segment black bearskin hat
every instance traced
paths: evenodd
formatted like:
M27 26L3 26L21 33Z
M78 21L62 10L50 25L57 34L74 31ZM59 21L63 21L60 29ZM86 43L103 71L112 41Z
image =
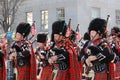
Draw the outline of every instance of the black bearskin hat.
M88 32L87 32L85 33L84 34L83 39L86 40L90 40L90 36Z
M96 18L92 20L89 25L88 30L90 34L91 29L92 30L96 30L95 31L100 34L104 34L106 31L105 32L107 24L106 20L98 18Z
M23 22L19 24L16 29L16 33L21 33L19 34L23 35L24 38L28 36L31 30L31 27L29 23L25 23Z
M51 36L51 41L54 42L54 33L52 33Z
M110 30L114 30L116 34L120 32L120 28L116 27L114 27Z
M67 27L66 26L65 21L57 21L53 23L52 26L52 32L53 34L57 34L65 36Z
M37 42L39 42L43 43L47 41L47 34L45 33L39 33L37 36Z

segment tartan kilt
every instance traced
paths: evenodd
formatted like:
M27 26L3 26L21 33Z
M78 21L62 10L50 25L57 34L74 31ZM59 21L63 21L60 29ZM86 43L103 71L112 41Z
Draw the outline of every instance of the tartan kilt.
M55 80L70 80L69 75L69 71L67 70L58 70L57 76Z
M109 69L110 75L109 73L110 77L110 80L120 80L120 62L116 62L118 63L110 63L109 65Z
M80 63L78 61L76 56L75 50L71 47L66 50L69 52L69 57L70 59L69 60L70 60L69 76L70 76L70 79L69 80L81 80L82 79L82 68L81 68L82 66L80 66ZM81 69L81 70L80 70Z
M4 69L0 68L0 80L3 80L3 70Z
M101 71L103 72L95 73L95 80L110 80L108 78L107 71Z
M41 74L41 76L40 80L52 80L52 70L50 65L49 65L45 67L44 66Z
M30 67L29 66L23 66L25 67L20 67L16 68L18 69L18 80L30 80Z

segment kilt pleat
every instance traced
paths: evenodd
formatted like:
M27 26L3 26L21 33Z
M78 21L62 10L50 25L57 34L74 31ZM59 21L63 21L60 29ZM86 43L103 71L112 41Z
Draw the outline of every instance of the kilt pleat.
M69 75L69 71L67 70L58 70L58 71L57 75L56 80L69 80L70 79L68 73Z
M42 71L40 80L52 80L52 70L50 65L42 68L44 69Z
M77 57L75 56L77 56L75 51L71 46L67 51L69 52L70 64L69 73L70 79L68 80L81 80L81 76L83 76L81 74L82 70L80 70L80 66L81 68L80 63L78 63Z
M3 80L3 69L1 67L0 72L0 80Z
M118 63L110 63L109 65L109 69L110 73L109 76L110 74L110 79L113 80L120 80L120 62L116 62Z
M101 71L103 72L95 73L95 80L110 80L108 78L107 71Z
M30 67L29 66L25 66L23 67L19 67L18 70L18 80L30 80Z

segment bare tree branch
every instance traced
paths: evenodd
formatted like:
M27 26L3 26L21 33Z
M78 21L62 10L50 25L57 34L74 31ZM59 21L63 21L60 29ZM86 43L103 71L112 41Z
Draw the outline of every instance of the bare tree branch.
M1 11L0 15L3 17L0 17L0 25L2 25L4 32L7 32L8 30L14 22L16 13L21 4L26 0L3 0L1 1L0 2L0 11L1 9L0 13Z

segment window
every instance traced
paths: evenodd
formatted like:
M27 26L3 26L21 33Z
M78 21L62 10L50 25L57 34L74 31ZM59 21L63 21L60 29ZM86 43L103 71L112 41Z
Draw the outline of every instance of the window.
M92 7L91 16L92 19L96 18L100 18L100 8L94 7Z
M10 25L11 24L12 16L10 14L7 19L7 23Z
M27 12L26 15L27 22L32 25L33 21L33 13L31 12Z
M120 25L120 10L116 10L116 24L119 25Z
M64 8L57 8L57 16L58 20L65 20L65 12Z
M48 11L46 10L42 10L41 13L41 21L42 29L45 30L43 29L48 29Z

